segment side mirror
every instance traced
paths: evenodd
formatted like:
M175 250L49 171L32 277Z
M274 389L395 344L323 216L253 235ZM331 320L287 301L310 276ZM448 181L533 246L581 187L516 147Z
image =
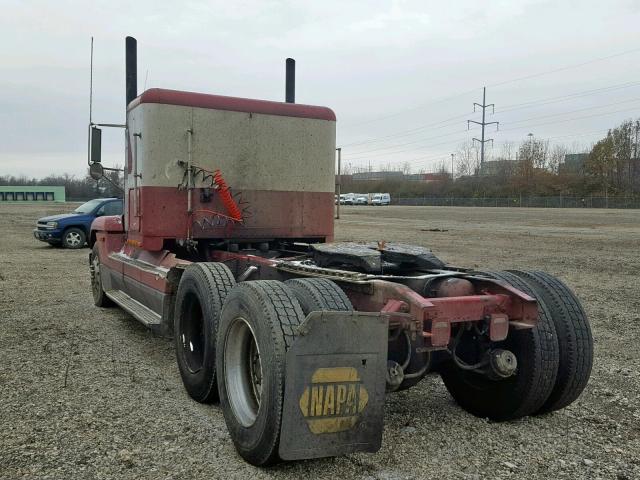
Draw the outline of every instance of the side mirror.
M91 129L91 157L90 159L91 163L101 163L101 129L94 126Z
M92 163L89 168L89 175L95 180L100 180L104 175L104 171L103 166L99 163Z

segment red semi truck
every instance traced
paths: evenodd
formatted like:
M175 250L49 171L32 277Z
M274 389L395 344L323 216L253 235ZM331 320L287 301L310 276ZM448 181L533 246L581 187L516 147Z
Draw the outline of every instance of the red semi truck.
M126 37L125 215L96 218L90 231L90 272L94 303L100 307L118 305L148 327L174 339L177 363L186 391L196 402L219 402L231 437L240 456L254 465L380 449L385 394L415 386L426 374L438 374L457 403L471 414L500 421L553 411L569 405L580 395L589 378L592 361L592 338L587 318L576 297L565 284L547 273L526 271L473 271L446 265L424 247L377 241L366 243L334 243L334 168L336 117L331 109L294 103L294 61L287 59L286 103L159 89L137 93L135 39ZM91 123L91 172L98 178L104 169L99 162L100 125ZM394 237L381 226L381 238Z

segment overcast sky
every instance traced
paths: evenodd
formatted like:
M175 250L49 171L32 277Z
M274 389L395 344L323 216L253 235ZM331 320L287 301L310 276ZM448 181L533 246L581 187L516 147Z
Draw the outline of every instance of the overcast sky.
M482 86L487 85L487 103L496 103L496 112L487 119L501 122L499 133L488 129L495 140L494 153L498 153L504 141L520 142L530 133L580 150L624 119L640 117L640 4L637 0L603 1L472 0L442 1L210 1L19 1L3 0L0 21L0 173L41 177L51 173L85 174L90 36L95 38L94 69L94 122L124 122L124 37L129 34L138 38L139 88L160 87L280 101L284 98L284 59L289 56L297 59L297 102L329 106L337 113L338 146L343 146L343 162L351 166L399 164L409 160L414 170L430 170L480 131L466 131L466 119L480 119L472 110L472 102L481 102ZM123 163L123 139L121 131L104 132L104 163Z

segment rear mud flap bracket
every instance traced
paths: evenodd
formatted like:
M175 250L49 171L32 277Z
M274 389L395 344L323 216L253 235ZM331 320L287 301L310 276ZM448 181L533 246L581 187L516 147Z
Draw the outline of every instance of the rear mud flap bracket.
M358 451L376 452L380 448L382 437L388 338L388 317L379 313L347 312L327 312L311 312L299 328L299 334L286 355L286 378L284 408L281 426L279 453L283 460L293 460L340 455Z

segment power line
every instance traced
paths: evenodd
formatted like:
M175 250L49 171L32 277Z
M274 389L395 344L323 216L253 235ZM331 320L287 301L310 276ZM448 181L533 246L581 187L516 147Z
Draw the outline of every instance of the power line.
M533 127L543 126L553 124L595 117L601 115L607 115L634 110L638 110L635 108L627 108L613 111L593 114L548 122L539 123L504 129L501 131L510 131L526 129ZM359 160L379 157L382 156L392 156L397 154L417 150L413 148L392 152L386 152L381 154L371 155L365 155L361 157L354 157L348 156L349 160ZM433 144L428 144L420 147L417 149L431 148L443 145L451 145L466 140L463 138L453 140L449 140ZM580 136L594 134L599 132L593 132L589 133L572 134L552 137L547 138L550 139L567 138L575 136ZM432 157L432 155L418 157L408 160L410 162L422 159L427 159ZM450 149L443 150L443 153L435 156L441 156ZM433 137L436 138L440 138L443 136Z
M495 112L495 104L486 104L486 87L483 87L483 97L482 104L474 103L474 113L476 105L482 109L482 123L474 120L467 120L468 128L470 123L472 123L480 125L482 129L481 134L481 140L474 137L472 141L478 141L481 146L481 166L484 162L484 158L485 142L493 142L493 139L485 139L485 127L488 125L495 124L498 129L499 122L495 121L491 122L486 122L485 117L486 109L491 106Z
M600 129L600 130L590 132L586 132L571 134L557 136L547 137L542 138L542 140L555 140L564 138L568 138L585 136L602 135L606 134L609 130L604 130ZM514 143L515 142L506 140L499 143L499 145L503 146L510 143Z
M439 152L441 153L436 153L407 160L406 162L412 164L412 167L417 168L418 166L426 168L427 164L423 162L429 162L435 160L444 160L449 153L451 149L444 149ZM608 130L596 130L598 131L584 132L578 133L558 136L546 137L545 140L555 140L563 138L568 138L577 137L598 135L602 135L606 134ZM503 145L510 142L504 141L499 144ZM413 164L413 162L421 161L419 160L423 160L418 164Z
M589 96L637 86L640 86L640 82L627 82L620 84L606 86L558 96L547 97L537 100L508 105L502 108L498 109L498 113L503 113L566 101ZM405 137L413 135L425 129L430 128L438 129L447 127L446 123L448 123L465 117L468 114L461 114L440 121L422 125L414 128L379 137L374 137L367 140L342 144L343 147L355 147L368 144L382 142L389 139Z
M508 122L508 126L509 125L540 119L553 117L586 111L591 110L603 108L640 101L640 96L635 98L621 101L597 106L587 107L570 111L534 117L529 118L521 120L517 120L512 122Z
M439 159L442 159L448 155L451 150L451 146L458 142L456 149L460 147L459 142L465 139L459 139L461 140L447 141L429 145L429 147L435 147L443 145L447 145L447 148L443 149L439 152L430 153L430 154L412 158L405 160L408 163L412 164L418 162L424 166L427 166L427 162ZM585 136L589 136L598 134L603 135L609 130L597 130L599 131L585 132L558 136L548 137L545 140L555 140L563 138L567 138ZM349 160L355 160L356 164L360 159L354 159L350 158ZM502 141L501 145L508 143L508 141ZM618 112L609 112L613 114ZM557 123L555 122L547 122L550 123Z
M607 130L603 130L601 129L596 131L583 133L575 134L564 135L544 138L547 140L553 140L563 138L567 138L579 136L589 136L598 134L600 135L605 134L609 131Z
M418 110L425 107L455 99L474 92L476 90L475 88L470 90L449 96L427 102L414 107L411 107L395 113L373 119L353 124L347 124L347 126L353 127L372 123L387 119L396 117L404 114L408 112Z
M415 141L391 146L387 147L382 147L362 152L354 152L354 154L350 155L349 158L367 158L372 156L374 157L384 155L400 153L414 150L414 148L406 149L398 151L386 152L381 153L373 155L368 154L378 151L383 150L390 148L394 148L401 147L435 139L442 138L453 135L458 135L462 133L466 133L466 129L461 131L457 131L435 136L430 137ZM419 148L424 148L430 145L416 147Z
M547 71L516 78L509 80L489 85L491 87L501 86L506 84L534 78L555 73L581 67L587 65L598 62L634 53L639 52L640 48L633 49L610 55L604 57L600 57L580 63L558 68Z
M602 57L599 57L579 63L557 68L507 80L488 85L490 87L495 87L552 74L577 68L599 62L639 52L640 48L636 48ZM359 126L376 122L399 116L407 112L417 110L424 107L461 97L468 94L472 93L477 89L473 89L438 99L413 107L401 110L391 114L365 121L352 124L346 126Z
M370 153L411 145L419 144L425 141L436 139L458 134L463 132L456 131L449 133L398 144L380 147L368 150L354 152L349 158L355 159L362 158L368 158ZM549 118L575 113L608 107L640 101L640 97L633 99L602 105L578 109L570 111L547 115L532 117L511 122L508 125L530 122L534 120ZM528 128L532 126L540 126L540 124L532 125L526 124L521 126L504 129L501 131L510 131L522 128ZM399 151L392 151L372 156L389 155L413 150L415 149L404 149ZM550 123L557 123L584 118L588 118L595 115L591 115L586 117L575 117L557 122L547 122ZM475 123L481 125L483 123L469 120L470 123ZM419 148L426 148L432 145L428 144ZM489 122L484 125L494 124L499 122ZM492 141L492 139L486 139L484 143ZM487 104L486 108L494 106L491 104ZM477 142L483 143L481 139L476 139ZM479 103L475 105L482 107Z
M380 153L372 155L367 155L360 157L345 157L349 160L360 160L374 158L382 156L395 155L402 153L414 151L421 149L434 147L442 145L449 145L453 142L457 143L466 139L461 137L461 138L454 140L449 140L433 144L430 144L415 148L406 149L395 152L388 152ZM454 132L459 134L461 132Z
M545 98L534 101L525 102L517 104L508 105L498 110L498 113L503 113L532 107L533 106L543 105L565 101L571 100L600 93L607 92L640 85L640 82L627 82L627 83L578 92L570 94Z
M594 114L583 116L565 119L548 122L538 123L540 124L527 125L516 127L504 129L501 131L510 131L522 129L527 128L542 126L551 124L560 123L594 117L604 115L609 115L629 111L638 111L638 107L631 107L633 108L622 109L609 112L596 113Z
M464 131L456 131L439 135L423 138L416 140L408 142L386 146L381 147L377 147L373 149L363 151L359 151L353 152L353 155L363 155L383 150L391 149L419 143L426 141L444 137L466 132Z
M535 127L567 122L630 111L638 111L637 107L621 109L608 112L603 112L580 116L538 123L521 125L504 129L501 131L510 131L528 129ZM419 149L431 148L443 145L451 145L455 142L465 141L461 138L438 143L422 145L417 148L412 148L370 155L365 152L356 152L356 156L349 156L348 159L356 161L384 156L391 156ZM640 100L640 99L633 99L600 106L590 107L562 113L535 117L521 120L513 123L529 122L533 120L561 115L566 115L583 111L596 109L623 104ZM390 148L395 148L428 140L445 137L458 134L463 132L453 132L432 137L413 142L375 149L372 151L378 151ZM550 137L547 139L567 138L575 136L582 136L595 134L599 132L594 132ZM407 161L411 162L426 159L430 159L442 157L443 153L435 156L431 155L416 157Z
M357 146L370 143L376 143L379 141L392 138L397 138L411 135L416 132L428 128L436 126L441 124L448 123L454 120L458 120L469 115L466 113L461 115L457 115L441 121L420 126L409 130L405 130L391 134L381 137L375 137L366 141L354 142L346 144L342 144L343 147L353 146ZM444 128L448 125L444 125L436 128Z

